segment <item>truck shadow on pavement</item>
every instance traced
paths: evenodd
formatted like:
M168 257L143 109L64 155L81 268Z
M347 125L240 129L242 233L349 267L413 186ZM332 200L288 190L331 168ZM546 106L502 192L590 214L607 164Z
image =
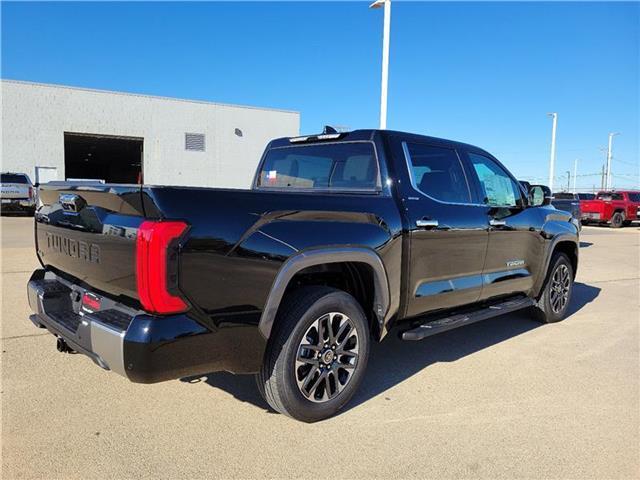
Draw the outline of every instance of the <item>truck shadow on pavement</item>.
M365 377L360 389L341 413L349 410L388 390L432 364L440 362L452 362L542 326L525 311L505 315L453 330L416 342L401 341L398 334L400 329L393 329L382 343L373 344ZM259 393L252 375L235 375L225 372L215 372L203 375L183 378L179 381L187 383L197 383L206 382L209 386L223 390L241 401L250 403L274 414ZM575 282L572 301L566 321L571 321L571 316L593 301L599 294L600 288Z

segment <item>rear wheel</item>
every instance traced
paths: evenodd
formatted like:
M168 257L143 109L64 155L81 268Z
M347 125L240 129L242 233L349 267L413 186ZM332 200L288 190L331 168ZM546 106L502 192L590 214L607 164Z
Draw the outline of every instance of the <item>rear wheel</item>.
M350 400L362 381L368 358L370 337L367 320L358 302L346 292L327 287L304 287L293 293L282 307L271 335L261 371L256 377L259 389L269 405L277 411L302 421L312 422L331 417Z
M611 227L614 228L621 228L624 224L624 215L620 212L615 212L611 220Z
M540 321L544 323L553 323L563 320L566 316L570 302L572 293L574 276L572 263L566 254L558 252L553 255L550 266L542 293L536 304L533 308L534 315Z

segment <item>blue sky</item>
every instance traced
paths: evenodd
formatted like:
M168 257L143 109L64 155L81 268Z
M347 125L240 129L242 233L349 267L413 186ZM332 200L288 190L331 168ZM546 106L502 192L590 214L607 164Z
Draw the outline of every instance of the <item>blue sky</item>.
M463 141L481 146L500 158L517 175L547 181L551 121L545 114L554 110L559 113L556 183L566 184L566 170L572 170L574 158L579 158L579 175L597 174L602 166L608 131L621 132L614 142L613 182L618 188L640 185L638 174L640 3L510 3L458 2L424 3L393 1L388 127ZM382 21L382 10L369 10L363 2L199 3L2 3L2 78L36 81L112 90L282 108L301 111L301 133L318 132L324 124L345 125L355 129L378 126ZM600 177L580 175L578 185L585 188L599 185Z

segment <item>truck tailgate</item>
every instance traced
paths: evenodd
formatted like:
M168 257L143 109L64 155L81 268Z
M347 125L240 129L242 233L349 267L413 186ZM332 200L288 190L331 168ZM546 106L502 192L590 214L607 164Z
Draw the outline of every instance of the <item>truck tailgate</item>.
M70 276L92 288L117 297L122 296L137 299L135 262L137 229L145 219L142 196L142 187L137 185L95 185L73 186L66 184L48 184L40 186L39 197L43 205L38 211L35 224L37 253L40 260L45 266L63 275Z
M11 183L0 184L0 197L3 199L30 199L32 194L31 191L31 186L27 184Z

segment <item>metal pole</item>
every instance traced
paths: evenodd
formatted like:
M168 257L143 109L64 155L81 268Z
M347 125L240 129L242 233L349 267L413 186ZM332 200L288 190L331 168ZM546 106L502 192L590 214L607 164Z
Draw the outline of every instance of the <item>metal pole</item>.
M571 171L566 171L567 175L567 192L571 191L570 190Z
M613 137L618 133L609 133L608 142L607 158L606 179L606 189L609 190L611 189L613 184L612 179L611 171L612 149L612 143Z
M384 16L383 39L382 73L381 85L380 114L380 129L386 129L387 125L387 105L388 83L389 48L390 36L391 0L384 0Z
M576 183L577 179L577 171L578 159L576 159L575 158L574 163L573 188L573 192L574 194L577 193Z
M556 141L557 119L557 113L551 113L549 114L553 119L552 130L551 151L550 155L549 172L549 179L548 186L553 193L553 185L554 173L556 154Z

